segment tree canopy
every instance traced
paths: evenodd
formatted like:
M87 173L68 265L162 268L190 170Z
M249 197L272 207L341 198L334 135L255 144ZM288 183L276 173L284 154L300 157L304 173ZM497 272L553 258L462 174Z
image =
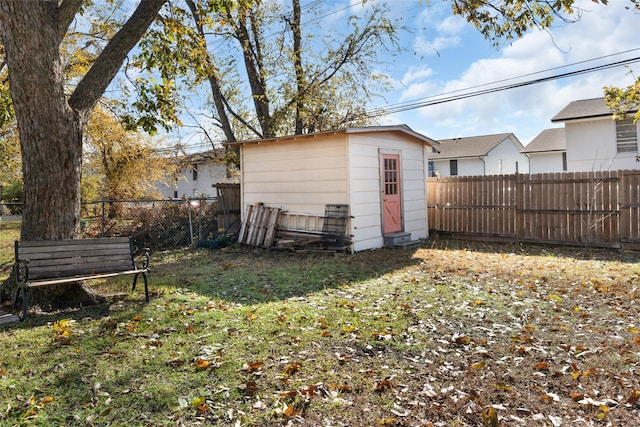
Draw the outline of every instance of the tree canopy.
M133 104L139 114L135 119L130 115L129 125L152 128L166 120L176 122L175 103L168 101L177 94L178 84L193 90L209 86L212 118L221 140L230 141L312 132L373 123L365 113L372 100L385 91L389 83L385 76L373 70L382 55L391 55L401 50L396 36L402 27L386 18L387 10L384 4L367 7L362 15L351 16L344 28L329 32L316 28L321 20L316 9L307 5L303 22L300 1L280 2L212 2L197 0L185 0L186 8L178 6L166 11L141 42L141 52L135 63L140 69L149 70L149 77L137 77L138 100Z

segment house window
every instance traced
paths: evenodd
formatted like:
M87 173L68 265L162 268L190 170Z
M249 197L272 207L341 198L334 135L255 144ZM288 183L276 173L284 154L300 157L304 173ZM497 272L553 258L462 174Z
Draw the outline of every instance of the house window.
M458 164L457 159L455 160L450 160L450 175L453 176L457 176L458 174Z
M567 154L566 152L562 152L562 169L563 171L567 171Z
M428 163L428 176L430 177L434 177L436 176L435 171L435 163L433 160L429 160Z
M637 152L637 132L636 125L633 118L629 118L622 120L616 120L616 135L617 151L618 153L627 152Z
M193 181L197 181L198 177L198 164L193 164L192 167L192 177Z

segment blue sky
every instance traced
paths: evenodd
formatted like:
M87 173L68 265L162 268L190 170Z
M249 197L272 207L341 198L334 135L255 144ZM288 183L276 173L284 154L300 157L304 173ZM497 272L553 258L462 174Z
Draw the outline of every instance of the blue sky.
M583 11L580 21L573 23L558 23L549 31L532 30L522 38L497 49L463 18L452 16L450 2L439 0L390 0L392 13L415 31L402 35L402 44L409 51L390 62L380 64L380 71L390 74L396 89L385 96L389 105L425 99L442 94L527 75L519 81L559 74L640 56L640 42L638 38L640 15L628 9L632 2L625 0L610 0L607 6L598 5L590 0L577 0ZM513 132L524 145L544 129L559 126L549 120L571 101L603 96L602 87L611 85L624 86L632 83L631 71L640 72L640 62L627 67L619 67L578 76L412 110L383 117L382 124L407 124L415 130L435 139ZM327 10L344 10L342 14L357 13L361 7L369 7L371 0L363 5L357 0L327 0L322 3ZM529 74L551 69L555 70L540 74Z

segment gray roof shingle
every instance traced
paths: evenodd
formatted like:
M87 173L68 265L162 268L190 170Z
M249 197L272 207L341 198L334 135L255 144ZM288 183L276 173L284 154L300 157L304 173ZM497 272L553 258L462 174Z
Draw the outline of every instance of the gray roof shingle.
M553 122L561 122L579 119L595 118L602 117L609 117L613 115L611 111L607 106L603 97L599 98L572 101L550 120Z
M487 155L492 149L511 136L519 145L520 142L513 133L503 133L498 134L470 137L465 137L440 140L440 146L437 148L438 152L429 154L429 159L448 159L470 157L481 157Z
M565 128L552 128L544 130L533 139L522 151L524 153L530 153L553 152L566 151L566 145Z

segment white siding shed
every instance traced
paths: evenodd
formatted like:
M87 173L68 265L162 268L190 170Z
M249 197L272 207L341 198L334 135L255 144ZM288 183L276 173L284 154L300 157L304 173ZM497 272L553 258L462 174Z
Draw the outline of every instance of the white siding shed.
M357 251L382 247L384 243L384 236L398 231L410 234L412 241L428 237L426 197L427 154L439 143L402 125L343 129L335 131L237 143L241 148L241 208L244 216L247 206L259 203L287 211L323 215L326 204L348 204L351 218L347 224L347 235L351 235L351 251Z

